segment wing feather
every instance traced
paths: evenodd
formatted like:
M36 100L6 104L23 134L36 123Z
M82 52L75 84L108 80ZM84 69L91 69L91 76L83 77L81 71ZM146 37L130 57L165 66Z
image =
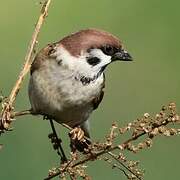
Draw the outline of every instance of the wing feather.
M101 91L98 96L93 99L92 102L94 110L97 109L102 100L104 96L105 80L105 76L103 73L104 78L101 89Z

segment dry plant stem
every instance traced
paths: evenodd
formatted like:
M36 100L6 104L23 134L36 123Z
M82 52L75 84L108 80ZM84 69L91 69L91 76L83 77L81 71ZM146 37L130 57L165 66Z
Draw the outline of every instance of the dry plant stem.
M5 104L2 110L1 117L1 122L0 126L3 126L1 127L0 127L2 130L6 130L9 128L11 121L10 113L13 109L13 104L20 89L22 83L25 76L28 72L32 63L35 49L37 43L37 39L41 28L44 21L47 16L48 12L48 9L51 2L51 0L46 0L42 6L41 13L38 20L33 33L32 38L28 47L27 52L25 57L25 61L24 65L12 90L8 98L8 100Z
M32 115L32 114L31 110L22 110L24 111L15 112L11 113L11 118L12 118L20 116L28 115Z
M55 173L52 175L48 177L44 178L44 180L48 180L52 179L57 176L58 176L63 172L58 172L56 173Z
M115 155L111 152L106 153L108 154L122 166L128 171L132 173L137 179L141 180L141 178L140 178L129 168L123 163L118 159L117 159L116 155ZM122 169L119 170L123 171L124 174L127 175ZM116 167L118 167L117 165Z
M146 132L143 132L127 140L123 143L121 145L122 148L126 148L128 144L129 143L133 141L146 134ZM120 148L119 145L117 146L115 146L97 153L96 156L97 157L109 152L113 151ZM91 160L91 157L88 157L78 162L71 167L73 167L77 166L81 164L85 164L84 163ZM163 123L155 127L158 127L163 126L168 124L170 122L167 120L166 119Z
M66 165L62 171L60 172L65 172L72 162L74 160L70 160ZM49 180L59 175L60 175L60 173L58 174L56 173L52 175L51 176L44 179L45 180Z
M111 167L116 167L117 168L124 173L125 176L128 177L128 175L124 169L123 169L119 166L118 165L111 162L107 162L109 161L105 158L104 157L104 161L109 163L109 164L113 166Z
M122 142L121 146L123 149L127 148L128 143L129 143L141 137L142 136L147 134L146 132L142 132L131 138L130 138L123 143ZM104 154L108 153L108 154L113 151L117 149L120 149L120 147L118 144L117 146L113 146L109 148L96 153L96 154L93 155L96 157L98 157ZM72 164L72 168L76 167L77 166L85 163L92 160L92 157L90 156L85 158L84 159L79 161L73 165ZM60 171L56 173L49 177L45 178L45 180L49 180L59 175L65 171ZM167 120L163 120L165 121L159 125L155 127L153 128L155 128L166 125L170 122L166 119Z

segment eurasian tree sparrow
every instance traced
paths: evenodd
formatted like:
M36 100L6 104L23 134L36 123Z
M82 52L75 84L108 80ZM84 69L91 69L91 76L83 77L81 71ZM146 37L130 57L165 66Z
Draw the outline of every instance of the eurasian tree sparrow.
M89 121L88 119L93 110L97 108L103 97L104 93L103 89L105 82L104 70L110 63L116 60L125 61L131 61L132 58L124 48L118 38L105 31L94 29L85 29L70 35L55 43L49 44L38 53L31 66L31 75L29 83L29 97L33 114L37 114L46 115L52 118L59 123L65 123L73 128L79 126L82 128L86 136L89 137Z

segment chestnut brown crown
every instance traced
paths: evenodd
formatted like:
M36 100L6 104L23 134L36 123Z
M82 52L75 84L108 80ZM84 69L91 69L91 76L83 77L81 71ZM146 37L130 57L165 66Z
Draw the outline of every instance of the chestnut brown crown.
M82 53L80 52L85 52L89 50L90 49L99 49L103 48L103 46L107 45L119 49L123 48L122 47L121 43L118 38L107 32L101 30L95 29L86 29L72 34L66 37L59 41L59 42L65 49L69 51L70 54L77 57L78 56Z

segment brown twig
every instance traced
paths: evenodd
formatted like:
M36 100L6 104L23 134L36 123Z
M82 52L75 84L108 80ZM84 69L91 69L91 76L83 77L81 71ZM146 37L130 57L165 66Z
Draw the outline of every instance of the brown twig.
M22 116L27 115L32 115L31 109L27 110L25 110L17 112L12 112L11 114L11 118Z
M145 132L143 132L139 134L131 138L130 138L123 143L119 146L119 145L112 147L106 150L103 150L97 153L96 152L96 157L100 156L109 152L111 152L117 149L123 148L124 149L127 147L128 143L129 143L137 139L146 134L148 133ZM77 165L84 164L86 162L91 160L91 157L87 157L73 165L72 167L79 166ZM159 127L164 125L168 124L168 121L165 121L163 124L159 125Z
M23 67L14 86L13 87L11 92L8 98L7 98L8 100L4 103L1 114L0 123L0 130L3 131L8 130L11 122L11 112L13 109L13 105L17 95L20 89L25 76L28 72L32 63L34 55L35 48L37 44L37 39L41 28L44 21L48 14L48 9L51 2L51 0L45 0L43 4L41 10L41 12L33 33L31 40L29 44L25 58L25 62Z
M151 133L152 132L157 128L163 127L169 124L170 123L174 123L174 120L172 120L174 117L170 115L171 116L166 117L163 121L158 124L153 124L152 127L151 131L149 132L144 131L137 134L131 137L130 138L119 145L112 146L108 147L110 148L104 149L98 152L94 152L94 157L96 157L96 158L102 155L107 154L111 155L113 154L109 152L111 152L118 149L122 150L127 149L128 149L128 144L136 140L145 135L149 136ZM73 168L77 166L81 165L89 161L91 161L95 159L93 158L92 160L92 156L86 156L85 158L80 160L72 165L71 168ZM63 173L60 169L59 171L53 174L53 175L46 178L45 179L45 180L49 180ZM131 172L132 171L129 171L133 174L135 174ZM130 170L128 169L127 169L128 171Z
M110 148L106 150L103 150L95 154L96 157L98 157L104 154L108 153L117 149L119 149L119 146L115 146L115 147ZM79 161L73 165L72 164L72 168L73 168L77 166L85 163L92 160L92 158L93 157L89 156L85 158L84 159ZM45 178L44 180L49 180L55 177L61 175L59 174L63 173L63 171L59 171L50 176ZM127 141L128 142L129 142L133 140L132 138ZM142 135L144 135L143 133Z
M122 162L118 159L117 159L116 155L111 152L106 153L108 154L115 160L123 167L128 171L134 175L137 179L141 180L141 178L136 175L133 171ZM124 173L124 170L123 172L126 176L127 174ZM121 169L120 169L121 171L123 170Z
M123 172L126 177L128 177L128 175L125 170L116 164L111 161L112 160L106 157L103 158L105 162L108 162L111 166L112 164L113 169L114 167L117 168L122 172Z
M66 171L70 165L74 160L73 159L67 162L66 163L64 167L61 171L61 173L66 172ZM53 173L51 176L44 178L44 180L48 180L53 178L61 174L56 175L58 174L57 173Z
M144 123L144 129L138 128L140 133L136 133L132 135L129 139L118 145L113 146L112 142L115 136L115 132L113 131L119 127L115 124L113 124L109 135L106 143L109 144L110 141L110 145L106 146L108 147L101 150L93 152L93 159L92 156L86 156L85 158L73 163L71 160L71 164L70 168L72 169L89 161L91 161L104 154L108 154L114 159L118 161L122 167L123 167L138 179L141 179L141 176L137 176L139 173L134 172L123 163L121 163L117 157L114 156L117 156L111 153L111 152L118 149L122 150L126 149L130 150L129 148L129 144L139 138L145 135L146 135L151 139L155 135L154 131L159 128L160 132L161 133L165 135L167 134L166 131L162 131L164 127L170 123L174 123L179 121L179 116L176 114L175 109L175 105L176 104L172 103L168 106L170 111L169 115L165 116L163 111L160 112L156 118L158 118L160 114L161 116L162 114L162 119L157 121L158 122L155 121L151 124L151 122L150 118L146 123L152 126L151 127L151 129L147 130ZM65 167L67 168L60 169L56 169L58 170L49 176L50 177L45 178L45 180L48 180L53 178L63 173L65 173L68 166ZM27 110L25 111L15 112L12 114L12 118L16 117L17 116L32 114L31 110ZM72 130L72 128L65 124L61 124L67 129ZM129 129L128 127L133 127L131 122L125 129ZM173 132L170 133L174 134L177 134ZM179 132L179 128L178 130L175 132ZM139 127L141 127L141 123ZM119 128L122 129L124 128Z
M117 149L119 149L119 146L115 146L106 150L103 150L95 154L96 157L98 157L104 154L108 153ZM92 158L93 157L89 156L85 158L84 159L79 161L73 165L72 164L72 168L76 167L77 166L85 163L92 160ZM60 174L64 172L60 171L53 174L53 175L46 178L43 180L49 180L55 177L60 175ZM122 144L125 145L125 144L130 142L134 140L134 138L131 138L129 139ZM137 136L139 137L145 134L146 133L143 133L139 135Z

